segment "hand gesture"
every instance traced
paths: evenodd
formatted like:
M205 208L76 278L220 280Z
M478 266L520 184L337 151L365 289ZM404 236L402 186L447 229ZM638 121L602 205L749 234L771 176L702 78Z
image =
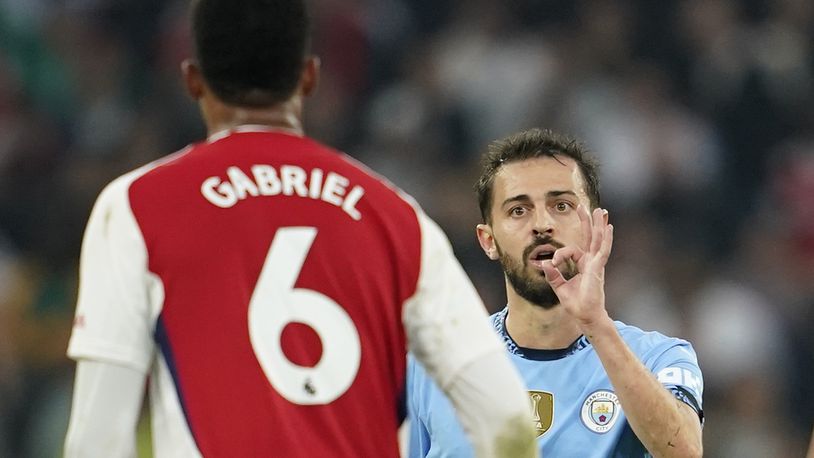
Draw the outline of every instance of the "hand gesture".
M596 208L591 216L584 206L580 205L577 210L583 235L583 245L587 250L574 246L566 246L557 250L551 260L543 262L543 269L546 279L558 297L561 304L569 314L576 318L581 326L591 325L606 316L604 287L605 267L611 251L613 236L613 226L607 223L607 210ZM567 281L558 268L569 260L576 265L577 274Z

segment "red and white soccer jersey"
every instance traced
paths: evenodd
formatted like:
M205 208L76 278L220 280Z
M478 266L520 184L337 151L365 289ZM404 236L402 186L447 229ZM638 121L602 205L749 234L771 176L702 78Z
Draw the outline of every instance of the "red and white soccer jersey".
M472 360L499 348L480 301L440 230L409 199L347 157L309 139L279 131L246 128L229 131L117 179L103 191L92 213L83 243L77 315L68 355L124 365L149 373L155 456L264 456L306 457L325 456L398 456L396 431L403 417L407 342L431 373L437 373L441 387ZM452 343L468 334L468 348Z

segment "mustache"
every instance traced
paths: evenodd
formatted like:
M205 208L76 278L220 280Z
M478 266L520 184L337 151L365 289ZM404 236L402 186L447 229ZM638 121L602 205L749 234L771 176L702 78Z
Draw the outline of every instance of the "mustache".
M535 238L534 242L525 248L523 254L523 262L525 263L528 259L531 254L531 252L539 246L548 244L552 246L556 249L564 247L565 245L555 240L550 236L544 236Z

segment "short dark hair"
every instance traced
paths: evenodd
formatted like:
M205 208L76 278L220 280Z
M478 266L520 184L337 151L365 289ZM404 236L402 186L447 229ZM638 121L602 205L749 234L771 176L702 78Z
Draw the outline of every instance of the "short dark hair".
M591 157L583 144L574 138L556 133L550 130L534 128L491 142L481 161L482 167L481 175L475 186L483 221L487 223L491 222L491 209L493 198L493 185L495 176L503 165L512 162L535 158L563 156L572 158L577 164L585 181L586 193L589 198L592 208L597 208L600 204L600 198L598 170L599 166L597 161Z
M272 105L287 100L297 87L308 47L309 21L306 5L303 0L194 0L192 6L192 29L196 56L204 77L214 93L225 103L238 106L259 107Z

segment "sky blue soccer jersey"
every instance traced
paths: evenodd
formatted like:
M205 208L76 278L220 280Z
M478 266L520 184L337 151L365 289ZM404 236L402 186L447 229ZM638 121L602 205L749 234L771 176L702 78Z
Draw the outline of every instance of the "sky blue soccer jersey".
M491 316L495 329L502 338L529 391L530 406L533 410L539 450L547 457L567 458L606 457L650 457L631 429L608 377L593 347L584 336L564 350L531 350L518 347L505 330L506 309ZM411 357L408 364L408 413L411 427L409 457L458 458L473 457L473 451L447 398L428 376L418 362ZM703 383L695 352L689 342L665 336L657 332L647 332L617 321L616 326L623 339L638 357L677 398L691 406L703 420L702 401Z

